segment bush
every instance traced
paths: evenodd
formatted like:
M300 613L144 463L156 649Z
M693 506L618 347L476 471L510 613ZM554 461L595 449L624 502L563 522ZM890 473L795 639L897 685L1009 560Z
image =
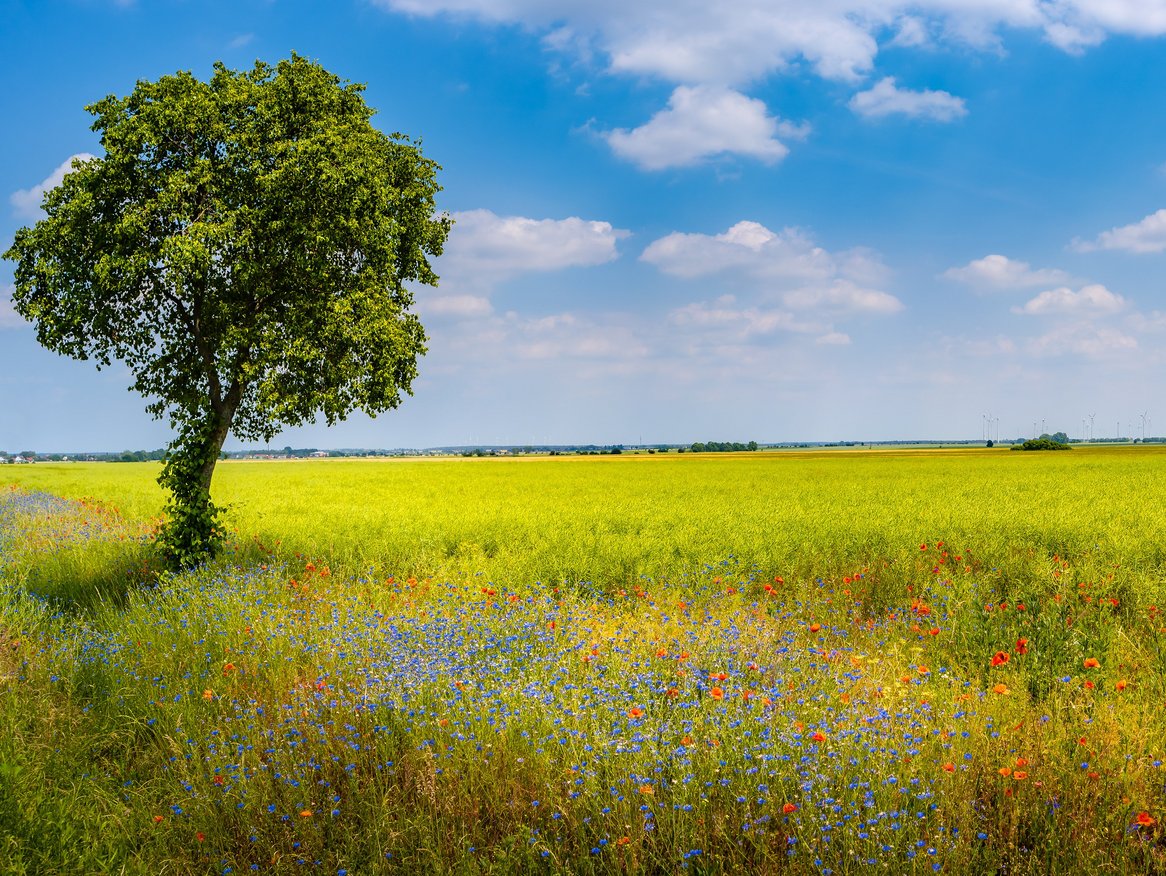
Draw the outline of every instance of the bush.
M1029 440L1020 445L1012 445L1011 450L1033 451L1052 450L1068 450L1072 448L1066 443L1061 443L1046 437L1037 439Z

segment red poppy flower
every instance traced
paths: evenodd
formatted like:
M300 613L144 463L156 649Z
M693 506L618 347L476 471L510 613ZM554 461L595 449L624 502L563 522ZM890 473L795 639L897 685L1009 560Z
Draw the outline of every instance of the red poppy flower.
M1142 827L1151 827L1156 823L1156 819L1151 816L1148 812L1142 811L1136 816L1135 823Z
M1022 655L1026 654L1028 650L1028 638L1019 638L1016 643L1015 650L1017 654Z
M724 692L722 688L718 687L713 687L710 691L710 696L715 699L720 700L724 698Z
M1084 668L1089 669L1094 668L1098 668L1100 665L1099 661L1095 658L1090 657L1085 659L1083 663Z
M798 807L797 805L788 802L783 805L782 809L782 813L787 815L797 811Z
M1005 664L1009 662L1010 656L1007 652L1001 651L997 651L991 659L991 664L994 668Z

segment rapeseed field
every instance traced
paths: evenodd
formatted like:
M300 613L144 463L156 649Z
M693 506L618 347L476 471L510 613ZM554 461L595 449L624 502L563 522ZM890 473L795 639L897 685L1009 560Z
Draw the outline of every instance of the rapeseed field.
M793 453L581 459L362 461L223 464L215 484L236 536L224 560L182 576L156 575L151 541L163 499L148 465L40 465L0 471L0 869L8 873L543 873L1049 873L1166 871L1166 624L1165 455L1157 448L1078 448L1062 455L975 451Z

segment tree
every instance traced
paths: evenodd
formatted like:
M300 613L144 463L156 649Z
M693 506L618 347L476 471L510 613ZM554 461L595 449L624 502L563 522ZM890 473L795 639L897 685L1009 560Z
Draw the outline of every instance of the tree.
M423 157L418 142L374 129L361 85L344 83L320 66L294 54L290 59L238 73L218 63L208 83L185 72L138 84L128 97L109 96L89 107L105 156L81 162L44 198L45 219L19 231L5 257L15 261L15 310L36 325L38 341L53 351L106 366L116 359L127 365L154 418L168 417L175 432L159 480L171 493L161 541L172 565L189 565L214 552L223 536L209 486L226 436L268 442L283 427L323 418L330 426L359 408L373 415L397 407L410 389L427 339L406 283L437 284L428 257L440 255L452 221L435 210L437 164Z

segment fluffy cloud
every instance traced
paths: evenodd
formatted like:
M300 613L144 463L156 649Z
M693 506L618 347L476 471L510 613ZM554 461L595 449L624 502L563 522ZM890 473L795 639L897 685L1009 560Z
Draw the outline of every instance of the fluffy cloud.
M716 86L679 86L671 95L667 108L658 112L645 125L632 129L619 129L602 134L616 154L648 170L696 164L712 156L730 153L744 155L769 163L780 161L789 151L777 136L804 136L804 131L769 115L763 102L730 89Z
M1018 28L1041 33L1052 44L1072 53L1102 41L1109 34L1157 35L1166 33L1166 11L1161 0L822 0L728 0L718 3L679 0L373 0L387 10L423 17L447 16L502 25L519 25L542 35L548 51L602 66L610 73L653 78L690 89L675 91L668 106L639 128L612 130L604 137L617 153L648 169L696 163L710 155L733 152L773 162L786 155L786 146L776 137L778 123L761 104L733 91L771 75L811 69L824 79L859 84L873 71L881 42L903 48L949 44L1002 53L1001 33ZM913 91L896 88L893 79L884 79L852 100L854 110L869 117L896 114L950 121L967 113L962 99L941 91ZM717 117L741 127L717 127ZM712 89L701 98L700 88Z
M1157 253L1166 250L1166 209L1160 209L1139 222L1102 232L1094 241L1074 240L1072 246L1075 250L1085 252L1099 250L1119 250L1138 254Z
M924 118L944 122L952 121L967 114L964 100L945 91L924 90L918 91L897 88L894 77L885 77L870 89L855 94L848 104L854 112L867 118L881 118L893 115L903 115L913 118Z
M1055 269L1033 269L1027 262L1010 259L1000 254L990 254L980 259L974 260L963 266L949 269L942 276L983 289L1006 290L1020 289L1067 282L1070 276L1063 271Z
M455 223L442 255L434 266L440 278L440 288L420 287L415 290L418 312L430 318L479 321L495 313L489 298L499 285L522 275L601 265L618 258L617 242L629 234L605 222L571 217L564 219L536 219L519 216L500 216L487 209L453 213Z
M821 247L800 229L790 228L775 232L756 222L742 220L718 235L671 233L649 244L640 257L665 274L688 280L706 280L736 289L738 294L722 294L712 300L691 302L671 310L667 321L690 354L732 359L740 346L773 346L769 339L778 334L813 337L819 345L846 345L851 338L834 325L835 320L893 313L904 307L896 297L871 286L886 278L887 271L874 253L859 249L834 254Z
M1062 287L1042 292L1021 307L1013 308L1014 313L1029 315L1078 314L1105 314L1118 312L1125 307L1126 303L1124 298L1099 284L1086 285L1076 292L1066 287Z
M461 282L482 281L493 283L525 273L558 270L571 267L600 265L618 258L617 241L627 236L628 232L616 229L608 222L583 220L577 217L562 219L535 219L518 216L500 216L487 209L453 213L455 223L440 263L440 271Z
M775 232L756 222L742 220L721 234L711 235L674 232L651 243L640 257L664 273L685 278L716 277L722 280L742 282L747 288L768 298L778 298L790 309L889 313L903 308L896 297L869 287L885 278L887 271L872 253L860 249L834 254L817 245L803 232L793 227Z
M19 216L29 219L38 219L41 215L40 209L44 194L61 183L65 175L72 170L72 165L75 160L86 161L96 157L88 153L79 153L71 156L59 165L48 177L29 189L18 190L10 195L10 202Z
M517 23L553 36L553 44L582 53L595 52L606 58L610 71L652 76L675 83L743 84L805 61L822 77L853 82L872 70L881 38L906 46L946 41L999 52L1001 30L1024 29L1040 32L1046 40L1070 52L1102 41L1108 34L1155 35L1166 33L1166 7L1161 2L1142 0L828 0L812 4L799 0L726 0L720 4L687 0L376 0L382 7L419 16L452 15L499 23Z
M820 279L830 276L834 270L834 258L797 228L787 228L777 233L756 222L746 220L737 223L725 232L715 235L675 232L653 241L639 257L669 275L691 278L738 270L769 277Z

